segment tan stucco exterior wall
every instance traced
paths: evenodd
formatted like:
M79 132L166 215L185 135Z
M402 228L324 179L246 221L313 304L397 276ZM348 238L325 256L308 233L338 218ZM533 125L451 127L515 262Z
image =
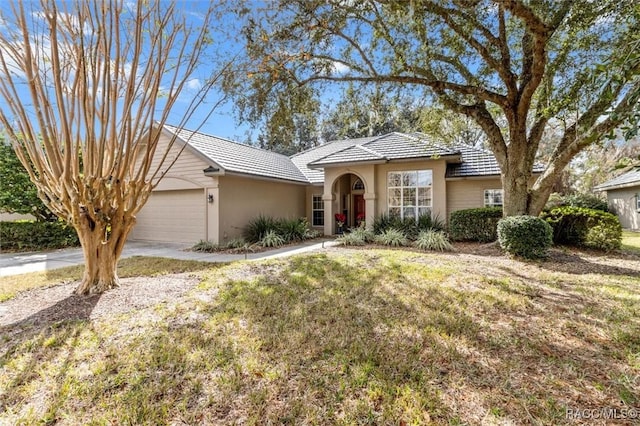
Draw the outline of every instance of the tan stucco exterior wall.
M640 194L640 186L636 186L627 188L607 191L607 197L610 208L619 217L622 227L626 229L639 230L640 228L640 213L636 208L636 197L639 192Z
M484 191L488 189L502 189L502 184L499 177L485 179L477 178L470 178L458 180L451 180L447 181L446 214L440 215L441 219L449 219L451 212L464 209L484 207Z
M235 238L241 237L243 229L249 221L261 215L277 218L295 218L305 216L306 208L306 186L292 183L270 181L227 175L219 177L218 195L214 204L219 205L219 243Z

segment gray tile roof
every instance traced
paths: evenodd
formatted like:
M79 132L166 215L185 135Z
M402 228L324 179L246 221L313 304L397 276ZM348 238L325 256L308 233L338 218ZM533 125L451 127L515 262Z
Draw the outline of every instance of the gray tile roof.
M318 167L335 164L374 161L385 161L405 159L458 155L459 151L433 143L426 137L422 135L397 133L392 133L373 138L368 138L345 149L330 154L314 161L309 164L312 167Z
M499 165L494 156L491 152L478 148L467 145L457 145L456 147L461 153L461 162L447 165L446 178L500 175L501 171ZM540 164L536 163L533 168L533 173L540 173L544 171L544 166Z
M303 183L320 184L324 182L324 166L363 162L383 162L416 158L453 157L454 161L447 164L446 178L481 176L495 176L500 174L500 169L492 153L484 150L465 145L448 146L435 143L426 135L421 133L404 134L400 133L392 133L380 136L332 141L289 157L252 146L193 131L165 125L166 130L173 133L199 153L227 171ZM533 172L541 172L545 169L540 165L536 165ZM640 181L640 170L636 179Z
M313 162L334 153L338 152L355 145L360 144L360 145L376 138L377 137L369 137L365 138L360 138L344 140L331 141L319 146L299 153L292 156L291 159L295 165L296 165L312 184L320 184L324 182L324 171L321 169L312 169L308 167L309 163Z
M602 184L595 187L594 189L598 191L604 191L608 190L628 187L633 186L640 185L640 168L635 168L621 175Z
M165 124L165 129L176 135L194 149L220 166L227 171L277 179L308 183L308 179L287 156L244 144L201 133L175 127Z

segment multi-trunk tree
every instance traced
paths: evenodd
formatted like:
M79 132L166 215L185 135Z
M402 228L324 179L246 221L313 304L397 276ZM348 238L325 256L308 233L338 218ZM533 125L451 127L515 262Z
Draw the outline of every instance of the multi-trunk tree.
M212 41L208 30L214 16L211 9L189 19L178 3L151 0L130 3L122 0L95 1L91 0L23 2L17 1L2 4L0 23L0 101L0 120L5 134L36 187L40 198L51 211L74 226L81 242L85 259L85 273L76 292L82 294L102 292L118 285L117 264L128 235L135 223L136 215L170 165L169 157L158 149L161 127L169 118L182 127L218 78L209 72L200 82L194 80L199 65L207 60L211 71L211 59L204 56ZM199 87L198 93L186 93L186 87ZM169 115L177 106L180 111L175 115Z
M538 0L450 0L378 1L279 0L261 8L237 8L243 19L248 61L243 67L245 85L236 84L237 92L259 112L269 112L269 93L281 93L281 87L295 84L314 87L341 82L376 85L385 84L407 89L424 96L433 96L447 109L473 119L486 135L486 142L499 163L504 191L504 211L506 215L537 214L542 209L555 182L569 162L580 152L637 114L640 95L640 6L637 2L613 0L578 0L572 1ZM542 174L534 179L532 170L545 129L552 120L567 123Z

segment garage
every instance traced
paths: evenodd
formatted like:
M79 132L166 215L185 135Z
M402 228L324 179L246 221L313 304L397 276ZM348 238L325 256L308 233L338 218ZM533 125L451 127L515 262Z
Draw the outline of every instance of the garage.
M190 189L188 190L181 190L159 191L153 192L145 205L137 216L137 223L129 237L133 240L160 241L171 242L195 243L206 238L206 201L203 189Z

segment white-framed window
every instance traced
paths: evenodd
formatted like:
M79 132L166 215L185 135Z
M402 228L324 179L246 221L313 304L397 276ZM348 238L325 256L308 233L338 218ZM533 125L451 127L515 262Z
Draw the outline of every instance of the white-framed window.
M324 201L321 195L312 195L312 226L324 226Z
M388 173L388 215L403 218L411 217L416 218L422 215L430 214L432 206L432 170L416 170L412 171L396 171Z
M353 190L364 190L365 188L365 187L361 179L357 178L359 179L356 179L353 185Z
M639 193L637 194L636 195L636 210L640 212L640 193Z
M484 207L503 207L503 189L485 189L484 192Z

